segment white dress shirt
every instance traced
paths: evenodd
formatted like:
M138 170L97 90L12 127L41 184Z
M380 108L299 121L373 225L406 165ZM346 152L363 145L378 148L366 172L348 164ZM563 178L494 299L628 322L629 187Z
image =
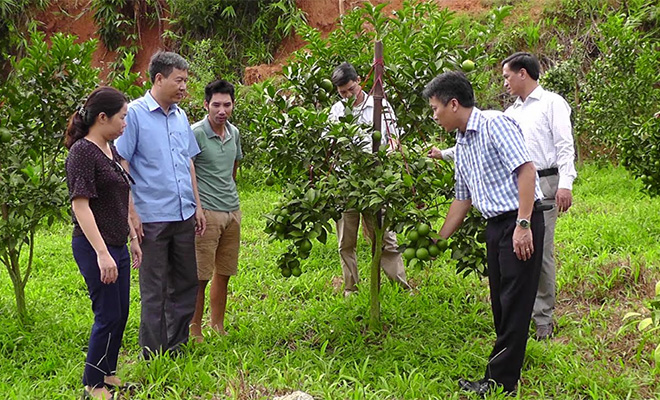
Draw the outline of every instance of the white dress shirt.
M562 188L572 190L572 185L577 173L574 165L575 153L570 117L571 111L570 107L563 97L555 93L545 90L539 85L528 95L524 102L519 96L513 104L505 110L505 114L515 119L521 127L529 153L537 169L540 170L557 167L559 171L559 181L558 188Z
M397 139L399 136L398 128L396 122L396 117L391 106L387 101L383 99L383 104L381 116L381 122L382 144L386 144L390 143L390 139ZM364 99L362 104L353 106L353 114L358 117L358 123L373 126L374 98L363 91ZM338 101L332 107L328 119L333 122L338 122L340 118L345 116L345 109L346 105L344 101ZM365 139L366 143L364 146L365 151L372 152L372 143L371 134Z

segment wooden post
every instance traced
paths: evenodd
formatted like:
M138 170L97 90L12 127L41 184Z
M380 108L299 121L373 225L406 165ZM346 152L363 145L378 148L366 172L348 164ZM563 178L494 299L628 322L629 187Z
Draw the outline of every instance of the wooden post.
M374 66L374 78L373 95L374 101L373 124L374 131L379 131L382 133L381 119L382 121L382 101L384 97L384 92L382 84L383 66L383 46L381 41L376 41L375 45ZM372 148L373 153L377 153L381 143L372 142L373 147Z
M372 330L381 330L380 315L380 282L381 278L380 269L380 263L382 256L383 237L384 231L382 221L382 212L378 210L373 221L374 233L374 239L372 243L372 253L370 291L370 313L369 328ZM383 68L383 46L381 41L376 41L374 55L374 76L373 97L374 101L373 124L373 130L382 132L382 102L384 97L384 93L382 84ZM372 153L377 153L381 144L380 142L372 141Z

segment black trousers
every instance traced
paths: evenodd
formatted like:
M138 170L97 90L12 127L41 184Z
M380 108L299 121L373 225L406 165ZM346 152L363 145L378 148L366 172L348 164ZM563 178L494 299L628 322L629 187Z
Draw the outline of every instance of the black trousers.
M516 215L488 221L486 231L487 259L492 311L497 338L489 359L485 374L485 379L491 379L503 386L504 390L510 392L514 391L520 376L525 353L530 321L538 285L542 261L544 234L544 219L542 211L533 211L531 221L534 249L532 257L526 261L519 260L513 250L513 242L512 238L515 227Z
M129 313L130 289L130 257L126 245L120 246L106 245L117 266L118 272L118 278L114 283L106 284L101 282L96 252L85 236L75 236L72 240L72 248L74 257L85 280L95 317L90 336L89 343L83 377L83 384L92 387L102 387L105 376L111 376L116 374L118 356Z
M143 260L140 269L139 280L141 299L141 319L139 337L144 356L147 360L155 353L161 353L167 350L176 351L183 344L187 343L189 334L189 325L195 310L198 283L195 248L195 218L191 216L188 220L175 222L143 223L144 237L142 242Z

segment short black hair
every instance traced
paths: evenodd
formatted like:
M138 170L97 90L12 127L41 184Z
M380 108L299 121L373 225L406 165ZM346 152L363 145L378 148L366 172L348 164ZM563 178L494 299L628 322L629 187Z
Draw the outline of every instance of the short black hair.
M358 76L354 66L347 62L344 62L335 68L331 76L331 81L336 87L340 86L345 85L351 81L358 81Z
M205 90L205 99L207 103L210 102L214 94L218 93L229 94L233 103L235 99L235 90L233 85L227 81L223 80L216 80L206 85Z
M529 76L534 80L538 80L540 75L540 70L541 68L540 63L536 56L530 53L526 52L516 52L503 60L501 64L503 67L508 64L508 67L511 71L516 72L520 71L520 69L524 68Z
M181 55L171 52L162 51L158 50L151 58L148 69L149 75L152 83L155 82L155 76L159 73L166 78L170 75L175 68L181 70L187 71L190 68L188 63Z
M474 92L471 84L464 74L459 71L449 71L441 74L434 78L424 89L422 95L427 99L434 97L441 101L445 106L453 98L457 99L460 105L467 108L475 106Z

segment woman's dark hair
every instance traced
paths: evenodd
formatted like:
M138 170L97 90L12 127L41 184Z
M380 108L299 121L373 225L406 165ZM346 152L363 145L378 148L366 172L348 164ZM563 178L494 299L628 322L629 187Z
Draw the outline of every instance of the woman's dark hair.
M65 147L70 148L78 140L84 137L88 134L90 128L95 122L98 115L103 112L109 119L119 112L128 101L125 95L117 89L107 86L103 86L94 90L88 97L84 104L70 117L66 133L65 142Z

